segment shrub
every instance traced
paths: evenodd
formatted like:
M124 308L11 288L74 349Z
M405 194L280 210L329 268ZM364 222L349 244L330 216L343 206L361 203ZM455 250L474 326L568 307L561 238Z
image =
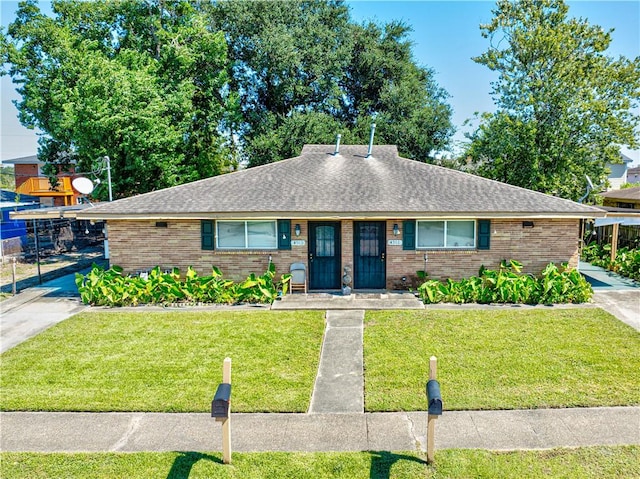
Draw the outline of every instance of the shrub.
M626 247L617 250L615 260L611 262L611 244L600 245L594 244L584 247L582 253L582 259L594 265L608 269L626 277L636 280L640 280L640 249L630 249Z
M280 282L275 282L275 266L271 263L267 271L262 276L250 275L244 282L236 283L224 278L220 270L213 266L211 276L200 276L189 266L183 280L177 267L169 272L162 272L159 267L155 267L145 276L125 276L121 267L114 266L106 270L94 264L91 271L85 276L77 272L75 281L83 303L98 306L134 306L140 304L203 303L231 304L244 302L257 303L272 303L280 293L286 294L290 275L282 275Z
M565 262L560 269L552 263L546 266L539 277L521 273L522 264L513 260L501 262L499 270L491 270L481 267L478 276L455 281L448 279L443 282L435 280L428 280L417 288L423 303L430 304L443 302L460 303L479 303L483 304L494 303L546 304L567 303L584 303L591 299L593 291L590 285L576 269L567 269Z

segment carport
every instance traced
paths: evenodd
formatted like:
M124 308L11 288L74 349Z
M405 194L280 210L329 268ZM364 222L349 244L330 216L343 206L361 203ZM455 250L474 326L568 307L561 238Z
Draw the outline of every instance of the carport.
M77 214L83 210L92 206L94 206L88 203L74 205L54 207L40 208L28 210L15 211L10 213L10 219L31 220L33 226L35 238L35 243L36 261L38 268L38 273L39 283L42 284L40 265L40 249L38 229L38 225L37 220L68 219L73 221L77 221ZM104 254L105 259L108 259L108 241L105 227Z

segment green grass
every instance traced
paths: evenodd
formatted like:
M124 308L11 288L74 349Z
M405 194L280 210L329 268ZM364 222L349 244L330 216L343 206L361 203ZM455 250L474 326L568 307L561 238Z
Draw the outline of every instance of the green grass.
M222 380L222 361L227 356L232 358L233 412L305 412L308 407L317 371L324 328L323 312L220 311L216 312L129 312L116 311L83 313L61 323L1 355L2 364L0 408L5 411L123 411L208 412L216 387Z
M438 356L438 373L445 410L463 410L635 405L640 404L640 334L600 309L581 308L577 309L496 310L367 312L365 319L365 402L367 411L425 410L425 383L428 377L430 355Z
M261 311L93 312L75 316L1 355L0 409L7 411L107 411L206 412L221 377L222 360L228 355L233 361L233 412L305 412L308 408L318 364L324 326L323 312L277 312ZM596 308L519 310L511 308L499 311L414 311L368 312L365 319L365 398L367 411L424 410L429 356L439 357L438 374L446 410L640 405L640 333Z
M65 478L128 479L157 477L170 479L227 478L276 479L280 478L313 479L335 478L344 479L413 479L417 478L438 479L498 478L537 479L545 477L573 479L640 478L640 446L619 446L536 451L496 452L480 450L444 450L436 452L434 465L427 467L422 456L415 453L368 452L354 453L233 453L232 465L223 465L219 453L174 452L170 453L75 453L71 454L11 453L0 454L0 476L15 479Z

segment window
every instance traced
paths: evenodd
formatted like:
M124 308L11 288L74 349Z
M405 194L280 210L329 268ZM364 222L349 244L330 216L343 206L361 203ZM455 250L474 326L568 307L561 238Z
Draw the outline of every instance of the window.
M334 257L335 255L334 226L317 226L315 232L315 254L319 257Z
M217 248L224 249L277 249L278 245L276 230L276 221L216 221L217 233Z
M634 208L634 204L633 203L623 202L618 202L617 205L618 208L628 208L632 209Z
M471 220L442 220L438 221L417 221L416 236L416 247L421 249L438 248L459 248L463 249L475 247L476 241L475 221Z

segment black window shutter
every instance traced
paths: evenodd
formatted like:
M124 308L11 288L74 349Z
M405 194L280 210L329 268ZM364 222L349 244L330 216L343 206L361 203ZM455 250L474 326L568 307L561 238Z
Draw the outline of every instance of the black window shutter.
M490 248L491 220L478 220L477 223L478 232L477 237L477 250L489 250Z
M403 250L415 250L416 224L416 220L404 220L403 223Z
M201 248L204 250L214 250L215 245L214 226L214 220L201 220Z
M283 250L291 250L291 220L278 220L278 249Z

